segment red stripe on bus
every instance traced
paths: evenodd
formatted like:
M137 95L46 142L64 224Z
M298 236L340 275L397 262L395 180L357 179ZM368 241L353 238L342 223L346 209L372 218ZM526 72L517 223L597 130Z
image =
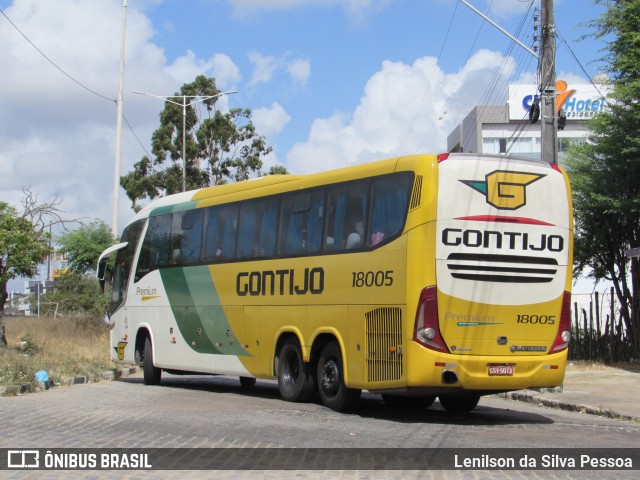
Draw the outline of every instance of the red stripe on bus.
M532 225L555 226L555 225L550 223L539 220L523 217L498 216L494 215L480 215L476 216L458 217L454 220L466 220L479 221L490 222L503 223L526 224Z

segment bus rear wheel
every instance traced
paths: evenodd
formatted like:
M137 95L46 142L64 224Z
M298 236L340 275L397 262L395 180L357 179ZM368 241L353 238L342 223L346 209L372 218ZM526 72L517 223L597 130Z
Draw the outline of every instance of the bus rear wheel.
M447 412L454 413L467 413L473 410L479 402L480 396L476 395L470 396L440 396L439 401L442 406Z
M160 384L162 371L161 369L154 366L153 361L153 354L151 341L148 335L145 340L144 346L143 359L143 376L145 385L156 385Z
M324 346L319 358L317 374L319 394L324 405L336 411L344 411L352 409L358 402L361 394L361 390L346 387L344 381L344 371L342 355L340 347L337 342L333 341Z
M305 402L309 401L313 398L315 391L315 380L311 366L303 361L301 349L296 339L290 339L285 342L278 357L277 374L279 391L282 398L287 401L298 402Z

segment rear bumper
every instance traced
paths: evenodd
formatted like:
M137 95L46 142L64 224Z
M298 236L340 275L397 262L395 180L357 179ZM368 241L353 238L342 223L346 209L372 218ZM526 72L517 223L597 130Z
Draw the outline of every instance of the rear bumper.
M563 384L568 350L555 354L518 356L483 356L444 354L436 353L411 341L407 363L407 384L409 388L420 387L443 388L447 390L465 390L490 393L532 388L553 387ZM489 376L489 366L493 364L513 366L513 375L505 376Z

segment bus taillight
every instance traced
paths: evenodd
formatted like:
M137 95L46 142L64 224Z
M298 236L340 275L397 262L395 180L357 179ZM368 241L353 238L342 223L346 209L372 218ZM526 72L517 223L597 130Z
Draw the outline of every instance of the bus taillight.
M571 337L570 327L571 319L571 293L566 291L564 293L561 314L557 334L549 353L557 353L567 348Z
M416 315L413 340L424 346L433 350L441 352L449 352L439 330L437 295L437 290L435 286L431 286L424 289L421 293Z

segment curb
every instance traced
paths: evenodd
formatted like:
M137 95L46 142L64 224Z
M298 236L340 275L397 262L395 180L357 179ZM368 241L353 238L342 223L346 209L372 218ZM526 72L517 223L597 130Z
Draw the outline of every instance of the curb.
M640 417L633 416L617 413L611 410L582 404L572 404L539 396L541 392L535 393L530 393L524 390L502 393L496 395L504 399L529 403L540 406L581 413L600 416L612 419L636 422L640 424Z
M35 393L48 390L51 388L59 386L68 386L91 383L92 381L113 380L134 374L138 372L138 367L129 367L131 368L115 369L91 376L81 376L66 378L59 382L55 382L51 379L44 382L35 381L29 384L23 384L12 387L0 387L0 396L5 396L13 394L20 395L27 393Z

